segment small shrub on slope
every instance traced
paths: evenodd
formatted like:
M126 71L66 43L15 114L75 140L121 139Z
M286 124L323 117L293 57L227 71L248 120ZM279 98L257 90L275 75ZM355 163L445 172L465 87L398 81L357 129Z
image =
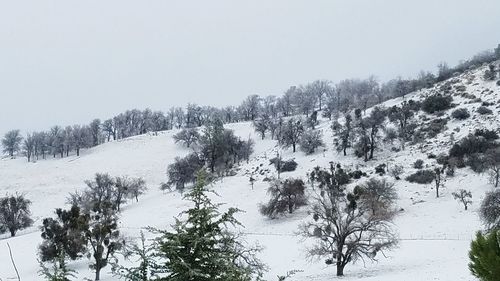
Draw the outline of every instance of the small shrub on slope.
M406 178L406 180L412 183L427 184L432 183L434 180L434 172L431 170L420 170L412 174Z

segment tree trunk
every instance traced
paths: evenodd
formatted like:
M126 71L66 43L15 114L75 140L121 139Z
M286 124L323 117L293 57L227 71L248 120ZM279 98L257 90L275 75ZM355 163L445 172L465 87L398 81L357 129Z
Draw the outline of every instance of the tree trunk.
M343 270L344 272L344 266L341 261L337 261L337 271L336 275L338 276L342 276L344 275Z
M296 151L296 143L294 143L292 144L293 148L293 153L297 152Z
M17 230L13 229L8 230L10 231L11 237L14 237L16 233L16 231Z

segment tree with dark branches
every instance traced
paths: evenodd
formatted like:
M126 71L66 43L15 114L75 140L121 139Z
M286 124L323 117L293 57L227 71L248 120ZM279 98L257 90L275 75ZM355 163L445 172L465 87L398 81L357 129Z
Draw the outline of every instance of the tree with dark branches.
M393 204L386 203L382 204L386 208L381 208L374 212L367 204L363 204L360 194L346 192L343 186L327 189L321 195L317 195L312 204L311 212L314 218L300 226L300 232L304 238L315 239L315 244L308 251L309 258L326 258L326 264L335 264L337 269L337 276L343 276L345 265L358 260L376 260L378 254L395 247L397 243L397 237L392 222L396 214Z

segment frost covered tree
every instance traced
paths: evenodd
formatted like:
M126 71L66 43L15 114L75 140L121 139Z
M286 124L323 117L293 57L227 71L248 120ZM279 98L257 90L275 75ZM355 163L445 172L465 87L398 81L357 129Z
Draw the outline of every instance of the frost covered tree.
M498 187L500 182L500 150L496 149L491 149L485 152L486 156L485 158L486 160L486 166L488 167L489 173L489 177L490 183L494 185L496 187Z
M405 142L408 141L411 134L410 127L411 129L411 124L414 114L412 107L408 102L404 101L400 107L394 106L388 109L388 116L389 120L397 125L398 129L398 136L400 140L403 151L405 147Z
M495 191L487 192L481 204L479 214L480 212L480 217L483 222L487 227L487 228L491 230L500 228L500 190L493 190Z
M398 198L397 192L394 187L393 183L389 182L384 178L379 179L375 178L371 178L361 185L356 187L354 191L354 195L359 197L358 204L362 204L364 208L371 211L373 215L378 215L381 211L385 216L385 212L393 207Z
M126 261L138 263L128 267L121 265L116 262L112 262L112 270L115 275L129 281L139 281L160 280L155 271L158 267L158 266L155 260L156 249L154 244L149 244L145 237L144 233L141 231L140 243L125 244L122 251L121 250Z
M335 121L333 122L332 127L331 127L335 135L338 136L339 140L336 146L338 151L342 151L345 157L347 155L346 151L352 144L353 134L352 129L353 131L352 124L352 118L350 114L346 114L345 116L345 120L344 124L340 124L339 122Z
M296 209L307 204L307 200L305 194L305 183L300 179L287 179L283 181L276 179L271 181L267 192L271 197L268 203L260 205L260 214L273 218L280 214L287 212L290 214Z
M434 177L434 181L436 190L436 197L439 198L439 190L443 185L444 187L444 174L445 168L444 166L442 167L436 167L433 172Z
M36 141L35 140L35 136L32 134L27 134L27 135L23 142L23 149L24 153L28 160L28 162L30 162L32 157L33 155L34 157Z
M324 146L324 144L322 138L322 132L319 130L315 130L312 129L305 131L300 137L299 141L300 149L307 154L312 154L320 147Z
M335 264L337 269L337 276L342 276L346 265L361 259L375 260L378 253L388 250L395 246L397 242L395 231L392 222L395 216L394 205L389 202L374 202L383 207L374 212L369 204L363 204L361 195L353 193L347 193L341 184L325 190L313 200L311 210L314 219L300 225L300 231L303 236L315 240L314 245L309 248L308 255L312 258L326 258L326 265Z
M369 159L373 159L374 151L378 144L379 140L379 133L384 126L384 122L386 117L385 111L379 107L374 107L370 113L369 117L366 118L366 123L369 129L369 153L370 151Z
M262 141L265 137L266 133L270 128L270 122L271 122L269 118L261 118L254 121L253 124L254 127L256 132L257 132L261 135Z
M89 214L89 228L84 231L85 237L91 251L90 255L92 262L90 266L95 272L95 281L100 280L100 273L103 268L107 266L110 259L116 252L120 250L124 242L120 235L118 228L118 217L116 212L112 207L112 202L102 201L100 205L94 205L92 210Z
M259 113L261 109L260 103L261 99L258 95L249 95L243 102L240 107L241 112L244 117L244 120L249 121L253 121L257 118Z
M204 162L196 153L192 153L183 158L176 157L173 163L168 166L167 171L168 180L166 185L169 188L174 187L178 190L183 190L186 184L190 183L194 183L196 174L199 170L203 168Z
M199 134L197 129L195 128L186 128L184 129L183 129L178 133L173 136L173 138L176 143L181 142L189 148L192 144L196 144L200 138L200 134Z
M14 154L20 150L20 146L22 141L22 137L19 130L13 130L8 132L7 132L2 140L3 152L7 154L11 157L14 157Z
M171 230L159 230L160 236L157 240L159 247L157 257L160 259L158 263L160 272L166 276L160 280L179 281L211 281L215 280L226 281L249 281L261 276L265 267L255 256L261 249L254 247L247 247L237 234L232 232L232 227L241 225L234 216L240 211L234 208L229 208L225 213L219 210L220 204L214 204L207 195L206 184L206 177L205 173L199 173L194 187L184 198L192 203L192 207L180 214Z
M92 146L96 146L99 145L100 136L101 132L101 123L100 119L94 119L89 125L92 142Z
M459 203L463 204L466 211L468 209L468 205L472 204L472 194L471 192L464 189L460 189L457 191L452 193L453 198L458 201L459 201Z
M283 147L292 147L294 152L296 152L296 146L299 142L300 138L304 131L304 127L303 120L298 118L290 118L284 124L280 133L280 142Z
M88 127L81 127L80 125L76 125L74 126L73 127L72 134L73 134L72 138L74 143L74 146L76 153L77 156L80 156L80 150L90 145L90 135L89 133L90 131Z
M26 228L32 225L33 223L30 210L31 201L27 199L22 195L18 194L13 195L7 195L6 197L0 198L0 229L7 229L10 233L11 237L14 237L19 230Z
M116 204L116 198L115 181L107 174L96 174L94 180L86 181L87 188L84 192L80 199L79 205L82 211L88 218L88 228L83 230L84 236L90 251L89 257L92 261L91 266L95 273L95 280L100 280L100 273L102 269L108 265L108 262L112 255L121 248L123 241L119 235L118 224L118 208Z

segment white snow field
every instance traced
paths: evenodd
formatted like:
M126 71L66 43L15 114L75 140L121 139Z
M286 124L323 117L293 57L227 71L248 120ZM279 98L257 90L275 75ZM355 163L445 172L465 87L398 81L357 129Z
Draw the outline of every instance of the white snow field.
M402 209L395 223L401 239L398 248L379 257L377 262L349 264L345 270L345 277L336 278L334 266L327 266L322 260L312 261L306 259L305 249L308 242L295 235L298 225L308 217L307 207L299 209L296 213L272 220L261 215L258 211L258 204L267 201L267 183L262 181L264 177L274 175L276 170L268 163L278 149L282 151L284 159L294 158L299 164L296 171L282 174L283 177L299 177L305 179L307 172L317 165L327 167L332 160L352 169L356 167L373 174L375 166L382 163L392 165L399 163L406 169L402 178L416 170L411 166L416 159L423 159L428 167L435 165L435 160L426 158L429 152L437 154L448 151L452 132L456 141L477 128L497 128L499 123L498 108L491 106L495 114L487 116L478 115L474 110L481 104L455 94L454 101L458 107L467 107L473 116L464 121L449 120L447 130L434 139L426 141L423 146L407 146L404 151L391 152L389 144L382 146L375 154L375 160L366 163L352 155L344 157L334 149L329 120L322 119L319 127L323 132L326 149L309 156L301 152L292 153L290 149L279 149L275 141L268 139L262 140L254 132L251 123L227 124L227 128L234 129L236 134L244 138L252 137L256 144L250 163L242 163L237 175L225 178L211 187L220 195L214 200L245 210L238 217L245 226L243 230L249 243L257 242L265 247L259 256L271 268L265 277L270 281L290 270L302 270L289 280L378 280L387 281L420 280L476 280L468 271L468 252L470 242L476 231L482 228L477 211L485 192L492 190L486 175L474 174L469 168L457 169L455 176L447 179L440 198L436 198L433 184L425 185L411 184L403 180L394 181L400 198L397 205ZM114 176L144 177L149 189L145 195L139 198L139 202L131 201L124 207L121 216L121 231L126 236L136 238L142 227L168 228L176 215L189 206L178 192L163 192L159 190L160 183L166 181L166 167L175 157L187 154L190 150L174 143L172 136L177 131L167 131L158 135L148 134L109 143L84 151L80 157L72 156L61 159L41 160L35 163L29 163L23 158L0 160L0 194L20 192L31 200L35 225L18 233L17 237L11 238L6 234L0 237L0 280L17 280L9 255L7 243L11 248L22 281L43 280L38 276L37 247L41 241L39 227L42 218L52 216L55 208L65 206L65 199L69 193L84 187L84 180L92 179L96 172L106 172ZM497 102L500 98L500 88L493 83L484 83L481 78L485 68L479 68L453 79L453 85L465 85L469 94L473 94L484 101ZM473 203L467 212L453 199L451 193L460 188L471 189L473 196ZM88 260L84 259L70 263L70 267L79 271L78 280L94 277L88 266ZM431 89L411 94L405 98L420 99L437 90L442 83ZM110 267L105 267L102 273L102 280L119 280L110 273ZM257 168L265 172L253 174L257 180L253 189L249 182L249 174ZM388 106L400 103L403 99L395 99L384 103Z

